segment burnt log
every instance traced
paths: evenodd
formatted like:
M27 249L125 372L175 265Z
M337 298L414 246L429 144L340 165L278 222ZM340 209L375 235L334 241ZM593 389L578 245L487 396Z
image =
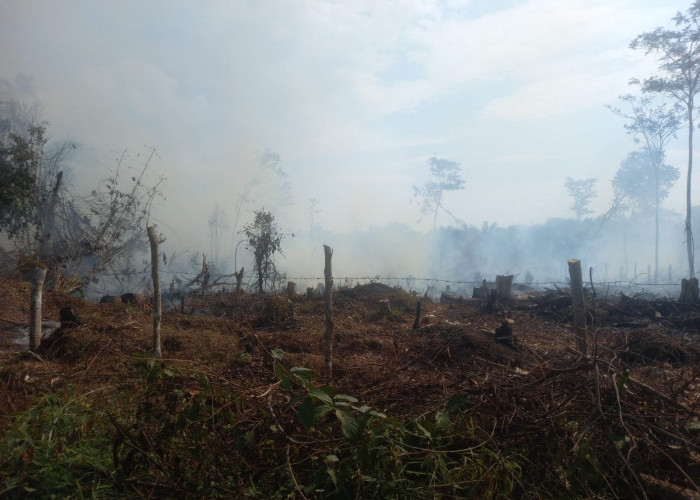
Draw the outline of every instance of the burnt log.
M147 299L144 295L129 292L121 295L120 298L122 303L141 306L145 305L147 303Z
M121 297L110 295L105 295L100 299L99 303L103 304L108 303L120 303L122 302Z
M458 295L450 294L446 292L442 292L440 298L440 303L446 303L453 304L462 303L464 298Z

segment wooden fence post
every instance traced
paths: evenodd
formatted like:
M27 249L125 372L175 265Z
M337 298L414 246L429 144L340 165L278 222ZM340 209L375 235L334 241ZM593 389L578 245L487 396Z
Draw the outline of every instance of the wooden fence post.
M161 339L160 335L161 309L161 292L158 265L159 258L158 245L158 238L155 230L155 226L149 226L147 230L151 253L151 264L153 287L153 352L155 358L161 359Z
M332 379L332 359L333 337L332 299L332 290L333 284L331 260L332 260L333 249L325 244L324 247L325 265L324 270L325 286L324 291L325 313L325 329L324 344L325 366L325 375L327 380Z
M571 282L572 303L574 312L574 321L577 349L585 356L587 355L586 348L586 314L583 290L581 262L577 259L570 259L568 262L569 271Z
M46 274L46 268L36 265L32 276L31 289L30 319L29 340L29 348L33 353L37 350L41 342L42 330L42 295L43 285Z
M416 329L419 327L421 311L421 302L419 299L416 303L416 314L413 326L414 327L411 328Z

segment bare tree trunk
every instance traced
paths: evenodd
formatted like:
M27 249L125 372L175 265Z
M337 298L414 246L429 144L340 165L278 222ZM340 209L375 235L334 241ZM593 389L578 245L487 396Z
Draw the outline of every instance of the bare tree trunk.
M38 257L41 260L45 261L48 253L50 239L53 233L55 224L55 212L59 190L62 180L63 172L58 172L55 185L52 191L49 203L45 210L42 219L43 224Z
M296 283L291 281L288 281L287 285L287 289L286 293L289 299L294 299L296 296Z
M29 347L32 352L36 351L40 345L42 332L42 295L43 285L46 274L46 268L38 266L34 270L31 285L30 323L29 340Z
M655 179L655 256L654 279L654 283L659 283L659 208L660 204L659 193L659 176L660 160L655 162L655 167L654 171Z
M201 289L203 298L206 295L209 276L208 266L206 262L206 254L203 254L202 269L200 274L202 277Z
M160 325L162 313L161 310L161 291L158 267L159 256L158 247L158 238L155 230L155 226L148 226L147 231L150 245L151 255L151 266L153 286L153 349L154 357L160 359L161 357L161 346Z
M581 262L577 259L570 259L568 262L571 284L572 302L574 313L574 324L576 332L576 341L578 350L586 357L586 314L583 290Z
M324 345L325 367L325 375L327 380L332 379L332 359L333 337L332 297L332 288L333 284L332 271L332 265L331 265L333 250L330 246L324 245L325 266L324 268L325 286L324 291L325 313L325 328Z
M694 103L692 97L688 103L688 126L689 130L688 143L688 163L687 176L686 199L686 217L685 226L687 251L689 263L689 278L695 278L694 265L694 247L692 230L691 209L691 184L693 161L693 131L694 127L693 118L693 113Z
M255 264L257 271L258 282L257 291L258 294L263 294L264 288L263 262L261 257L256 257L256 264Z
M235 294L239 294L241 290L242 281L244 272L244 268L242 267L239 272L235 273L234 273L236 280L236 287Z

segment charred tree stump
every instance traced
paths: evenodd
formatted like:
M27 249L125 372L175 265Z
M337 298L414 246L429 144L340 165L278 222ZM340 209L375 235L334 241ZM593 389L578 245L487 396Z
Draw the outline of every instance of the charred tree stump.
M291 281L290 280L287 284L287 288L286 293L289 299L292 299L296 297L296 283Z
M507 302L511 300L511 294L513 278L513 275L496 275L496 294L498 298L501 302Z
M325 263L324 272L325 284L324 291L325 313L324 358L325 356L325 375L327 380L332 379L332 361L333 339L332 295L333 278L332 277L332 258L333 250L330 246L324 245L324 251Z
M42 329L42 296L43 286L46 275L46 269L40 266L36 266L32 275L31 288L30 320L29 339L29 347L30 351L35 352L39 347L41 343Z
M574 321L577 349L586 357L586 313L583 289L581 262L577 259L569 259L568 264L571 281L571 286L572 302L574 313Z
M494 337L495 341L508 347L515 349L515 345L513 333L514 320L510 319L506 319L502 321L501 326L495 329L495 333Z
M162 312L161 311L161 292L158 265L158 238L155 230L155 226L149 226L147 230L151 253L151 266L153 286L153 353L155 358L161 359L161 346L160 325Z
M419 325L420 320L421 308L421 302L419 299L416 303L416 314L414 323L412 329L417 329Z
M489 289L487 285L486 279L484 279L481 287L475 287L473 290L472 298L477 298L487 300L489 300L491 294Z
M679 302L683 303L694 304L700 304L700 296L698 286L698 279L693 277L689 279L682 279L681 284L681 291L679 299Z

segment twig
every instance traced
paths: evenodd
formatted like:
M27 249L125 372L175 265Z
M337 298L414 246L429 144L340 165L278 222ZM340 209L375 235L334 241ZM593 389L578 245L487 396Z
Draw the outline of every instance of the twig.
M672 498L676 498L684 500L696 500L700 499L700 491L697 490L693 491L687 488L673 484L667 481L659 479L643 473L640 473L640 477L648 484L661 490L665 493L664 497Z
M297 490L301 496L304 500L308 500L304 494L297 481L295 475L291 466L290 457L290 446L291 445L287 444L286 451L286 456L288 469L294 484Z
M612 373L613 386L616 394L616 402L617 402L619 418L622 426L625 430L626 433L632 441L632 435L629 431L623 417L620 395L617 383L616 373ZM637 474L633 470L628 459L623 456L621 451L618 446L614 447L620 457L623 461L627 469L634 479L641 491L645 499L649 499L643 487ZM628 454L632 452L632 445Z

